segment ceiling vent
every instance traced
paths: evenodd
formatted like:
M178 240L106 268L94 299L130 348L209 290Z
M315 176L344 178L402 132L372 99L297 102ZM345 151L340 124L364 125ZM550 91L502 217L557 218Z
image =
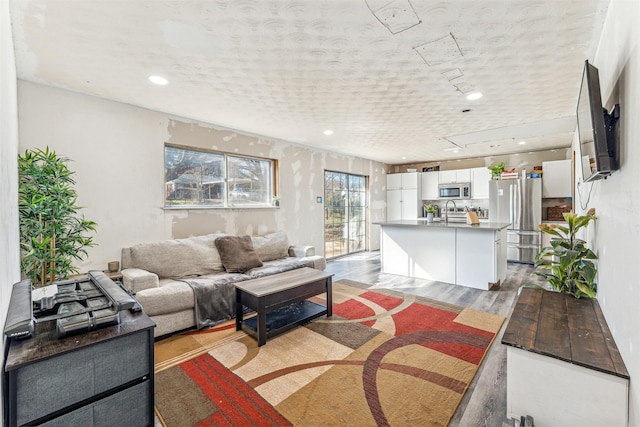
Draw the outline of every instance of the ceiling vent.
M441 73L445 78L450 81L460 77L463 76L463 71L459 68L453 68Z
M366 0L366 4L371 12L379 21L383 25L393 34L399 33L417 25L421 22L409 0Z
M434 40L413 48L422 58L428 66L432 66L457 60L463 57L462 53L455 38L451 32L449 34L436 40Z

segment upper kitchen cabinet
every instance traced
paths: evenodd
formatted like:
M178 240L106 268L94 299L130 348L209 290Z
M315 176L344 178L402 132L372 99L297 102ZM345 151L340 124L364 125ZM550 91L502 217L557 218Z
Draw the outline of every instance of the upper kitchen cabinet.
M489 199L489 183L491 179L491 171L486 167L480 167L476 168L471 168L471 193L472 199Z
M387 221L407 219L415 219L422 216L422 207L421 198L422 194L421 187L422 182L419 173L401 173L397 174L391 174L387 175Z
M439 191L438 187L439 183L439 171L433 171L431 172L422 172L422 200L437 200L439 197Z
M565 198L572 197L571 161L570 159L568 160L562 160L542 162L543 174L542 182L543 180L542 197L545 198Z
M444 184L453 183L467 183L471 182L471 169L459 169L455 170L441 171L439 173L439 182Z
M387 189L418 188L418 182L420 173L414 172L405 173L387 174Z

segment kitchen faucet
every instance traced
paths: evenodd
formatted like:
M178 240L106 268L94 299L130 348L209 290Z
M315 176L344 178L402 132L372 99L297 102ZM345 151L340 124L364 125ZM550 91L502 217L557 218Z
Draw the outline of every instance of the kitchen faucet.
M447 200L446 204L445 205L445 223L448 223L448 206L449 202L452 202L455 210L457 211L457 207L454 200Z

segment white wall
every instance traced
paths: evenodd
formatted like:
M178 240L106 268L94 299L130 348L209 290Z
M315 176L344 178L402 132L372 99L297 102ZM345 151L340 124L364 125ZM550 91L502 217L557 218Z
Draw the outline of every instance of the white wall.
M386 206L386 165L354 157L342 156L290 143L258 137L141 108L19 80L20 149L48 146L74 161L69 165L76 173L78 204L87 208L81 212L98 223L97 246L88 249L89 259L76 265L82 270L93 268L107 269L107 261L120 260L120 248L143 242L217 232L259 234L282 229L287 230L291 243L315 246L317 253L323 254L323 205L316 203L316 196L324 196L324 169L370 176L372 222L383 220ZM256 156L279 159L280 208L249 209L163 210L164 184L164 142ZM377 226L371 226L369 249L379 249L379 231Z
M631 377L630 400L630 426L640 426L640 287L637 265L640 260L640 49L640 2L636 0L612 0L609 9L598 49L595 58L588 58L599 70L603 103L609 109L616 103L621 104L620 137L620 169L607 179L581 185L581 196L576 196L577 209L594 207L599 220L589 230L590 243L598 256L598 299Z
M20 281L17 195L18 120L16 90L16 75L11 26L9 16L9 1L0 1L0 8L0 231L0 325L3 331L13 283ZM1 340L0 366L4 366L4 356L5 340L3 334ZM2 398L0 390L0 415L2 412Z

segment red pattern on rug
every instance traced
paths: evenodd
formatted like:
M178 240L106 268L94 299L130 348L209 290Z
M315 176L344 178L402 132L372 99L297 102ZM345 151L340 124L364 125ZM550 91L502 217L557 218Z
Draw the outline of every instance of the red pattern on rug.
M454 322L459 313L414 303L403 310L391 315L396 328L395 337L420 331L447 331L478 335L491 339L494 335L493 333ZM485 352L483 348L475 347L460 343L444 342L428 342L421 345L476 365L480 363ZM369 317L375 314L371 308L356 300L352 299L333 307L333 313L348 319L356 319ZM366 292L358 296L390 310L402 304L404 299L372 292ZM359 322L367 326L372 327L376 321Z
M290 422L282 416L272 406L244 381L208 354L204 354L179 365L220 410L210 415L208 419L202 422L200 426L244 426L248 425L259 426L291 426Z

